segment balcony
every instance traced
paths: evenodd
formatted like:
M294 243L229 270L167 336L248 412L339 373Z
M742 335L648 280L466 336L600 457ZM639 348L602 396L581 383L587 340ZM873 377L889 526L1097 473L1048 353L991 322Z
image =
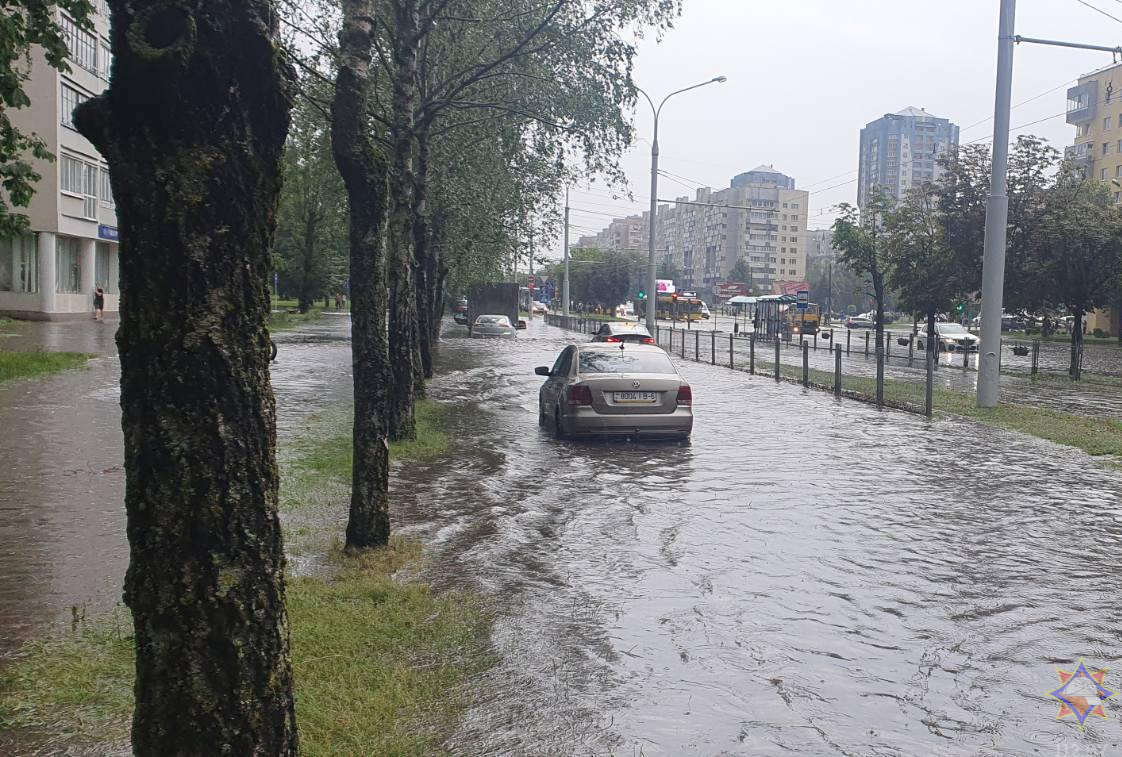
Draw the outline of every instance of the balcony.
M1066 119L1067 123L1075 125L1087 123L1094 119L1097 114L1098 96L1098 81L1092 81L1067 89L1067 108Z
M1066 161L1079 168L1088 170L1092 167L1094 160L1094 143L1084 143L1066 147L1064 151L1064 157Z

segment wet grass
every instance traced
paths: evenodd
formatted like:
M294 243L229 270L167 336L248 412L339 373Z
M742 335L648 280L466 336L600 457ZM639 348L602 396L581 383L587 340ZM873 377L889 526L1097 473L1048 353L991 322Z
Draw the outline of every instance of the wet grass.
M269 325L270 332L275 332L291 330L321 318L323 314L323 309L313 307L306 313L292 312L288 309L270 312Z
M22 352L0 351L0 383L16 379L43 376L84 366L87 361L95 355L71 352Z
M1005 402L996 408L977 408L974 394L939 388L935 388L933 394L934 411L967 417L992 425L1024 433L1059 444L1077 448L1094 457L1102 457L1108 464L1116 465L1122 461L1122 422L1083 416L1051 409ZM887 405L917 412L924 410L924 384L885 379L884 397ZM875 399L875 379L842 374L842 389L848 396L870 402ZM810 369L807 374L811 384L832 391L834 381L832 372ZM781 376L787 381L801 381L802 371L799 366L781 365Z
M356 556L344 555L335 541L326 558L327 574L288 578L287 593L301 750L304 755L435 754L451 734L471 699L466 680L489 665L488 638L491 612L479 597L461 592L436 592L423 582L402 579L403 575L416 576L425 563L420 545L396 538L389 547ZM72 633L27 644L18 660L0 670L0 731L17 729L51 745L103 747L127 743L131 715L134 649L131 626L124 612L84 625ZM345 494L350 475L349 413L340 412L313 427L290 461L282 464L282 488L291 493L332 482ZM439 405L427 402L418 408L418 441L395 446L393 454L398 461L436 456L447 449ZM282 499L282 510L300 503ZM333 505L345 509L346 499Z

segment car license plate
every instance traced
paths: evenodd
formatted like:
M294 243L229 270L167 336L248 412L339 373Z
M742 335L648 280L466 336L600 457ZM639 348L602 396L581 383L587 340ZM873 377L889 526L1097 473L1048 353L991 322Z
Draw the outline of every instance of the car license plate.
M617 404L651 404L657 402L658 398L658 393L654 392L630 391L617 391L613 393L613 401Z

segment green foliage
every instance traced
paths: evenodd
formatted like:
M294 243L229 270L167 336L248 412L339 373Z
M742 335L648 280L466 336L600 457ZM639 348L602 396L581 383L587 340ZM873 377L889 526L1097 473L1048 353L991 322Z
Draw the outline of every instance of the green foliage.
M830 292L830 304L834 311L843 312L851 305L860 311L866 310L869 287L865 279L855 273L847 266L838 261L833 261L823 258L808 259L806 279L814 298L825 308L827 300L826 292Z
M834 225L833 245L839 252L839 260L855 274L869 281L872 288L871 294L876 302L877 320L876 327L879 332L883 330L886 295L886 275L889 269L889 237L886 231L886 226L894 205L893 199L878 188L873 188L868 194L865 208L861 211L848 204L841 204L839 217Z
M747 259L743 257L738 259L730 271L727 280L734 283L743 283L748 284L751 288L752 282L752 274L750 265Z
M928 183L908 193L901 202L886 215L887 255L885 260L888 286L896 293L899 307L907 312L932 317L937 313L949 310L953 300L961 294L967 285L963 278L972 268L956 258L954 248L948 243L945 224L938 209L940 197L937 187Z
M55 20L58 10L64 11L80 26L89 28L94 6L87 0L59 0L55 2L40 0L0 0L0 186L4 191L0 195L0 238L13 236L27 228L27 216L14 209L28 207L35 192L35 183L41 179L30 160L53 161L53 156L38 135L24 133L12 123L9 112L31 106L31 101L24 88L31 65L32 47L39 46L49 66L61 71L68 71L66 42Z
M645 268L645 258L640 253L576 248L570 254L570 295L572 300L586 306L613 309L618 305L635 297L646 284L643 275ZM547 269L559 282L563 275L563 264L556 264Z
M284 162L285 181L280 198L275 239L275 252L282 290L296 295L300 311L306 312L318 298L340 292L348 270L347 206L345 193L331 153L330 128L323 113L306 98L301 98L294 107Z
M11 380L45 375L72 369L83 366L93 355L83 353L61 352L20 352L0 351L0 383Z

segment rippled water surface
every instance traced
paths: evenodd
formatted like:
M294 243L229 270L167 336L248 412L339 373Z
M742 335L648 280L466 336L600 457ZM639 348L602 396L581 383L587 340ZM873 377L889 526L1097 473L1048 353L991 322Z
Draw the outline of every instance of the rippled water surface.
M683 362L681 369L694 388L697 422L691 447L557 442L536 428L536 365L549 363L569 335L537 324L512 343L446 339L443 359L451 371L433 383L435 397L466 404L457 414L462 445L457 463L406 471L402 525L432 540L438 579L480 587L494 596L501 612L494 640L503 661L475 687L483 697L451 745L461 754L651 754L1034 755L1082 744L1117 753L1119 707L1107 702L1111 722L1089 722L1085 737L1042 693L1059 685L1052 665L1110 665L1120 655L1117 556L1122 549L1119 477L1078 452L963 421L930 422L720 368Z
M0 467L0 659L72 612L100 611L119 602L128 553L125 533L123 451L119 401L119 364L114 341L115 323L82 322L0 324L4 348L84 351L97 354L87 370L67 372L31 381L16 381L0 385L0 457L5 461ZM272 364L272 381L277 398L278 430L282 438L299 432L307 415L350 396L349 317L325 315L323 319L296 332L278 333L278 361Z
M557 442L536 427L536 366L550 363L571 335L535 322L513 341L473 341L450 329L430 393L450 405L455 440L449 460L405 466L395 474L395 528L426 541L434 582L486 591L499 612L492 640L500 662L470 685L479 698L449 746L459 754L1049 755L1119 753L1121 707L1108 700L1109 721L1089 720L1085 735L1042 693L1059 685L1053 665L1071 668L1081 655L1092 668L1111 665L1106 687L1122 689L1118 560L1122 550L1122 493L1118 475L1076 451L960 420L931 422L709 365L681 363L694 391L697 421L691 446ZM0 651L6 651L80 604L103 606L117 600L125 559L116 358L110 343L89 370L0 387L0 421L8 431L0 477ZM346 320L342 318L279 337L280 355L273 372L282 435L298 434L308 413L350 396Z

